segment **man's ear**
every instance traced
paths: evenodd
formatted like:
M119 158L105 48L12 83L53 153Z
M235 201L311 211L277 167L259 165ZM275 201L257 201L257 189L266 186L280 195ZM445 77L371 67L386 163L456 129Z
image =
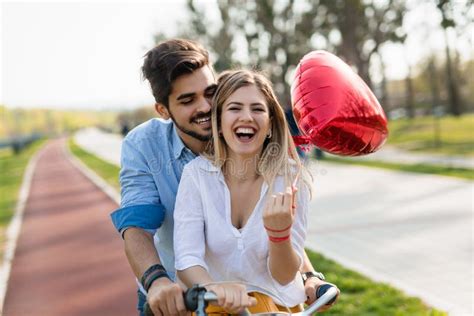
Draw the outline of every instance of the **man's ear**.
M169 111L168 110L166 106L161 103L155 103L155 109L159 116L164 119L169 119L170 117Z

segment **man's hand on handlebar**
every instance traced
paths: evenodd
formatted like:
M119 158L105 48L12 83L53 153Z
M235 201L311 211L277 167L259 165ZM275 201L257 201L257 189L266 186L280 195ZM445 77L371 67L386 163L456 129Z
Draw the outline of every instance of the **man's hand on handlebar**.
M174 283L167 278L159 278L152 283L147 295L147 301L154 315L157 316L173 315L188 316L192 313L187 311L183 299L183 289L176 283Z
M241 313L244 309L257 304L256 298L250 297L247 293L246 286L242 284L230 283L222 283L220 284L213 284L205 286L206 289L215 293L218 299L217 301L217 305L223 308L228 312L233 314Z
M309 305L313 303L314 303L317 298L316 292L319 287L325 284L331 284L315 277L311 278L307 279L305 283L305 292L307 297L306 304ZM331 303L322 307L317 311L319 312L323 312L331 308L337 301L339 297L340 292L337 288L338 293L336 298L334 302Z

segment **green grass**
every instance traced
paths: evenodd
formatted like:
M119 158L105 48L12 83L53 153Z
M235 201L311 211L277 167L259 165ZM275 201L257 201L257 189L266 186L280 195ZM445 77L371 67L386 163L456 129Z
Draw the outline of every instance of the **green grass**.
M389 136L387 144L393 145L403 149L418 152L426 152L435 154L446 155L474 156L474 114L467 114L460 117L456 117L448 116L437 119L433 117L424 117L416 118L411 120L407 119L395 120L389 122ZM438 147L435 141L435 123L439 121L440 141Z
M17 134L25 136L32 133L49 134L53 133L58 134L65 132L69 132L90 126L100 126L108 128L117 128L117 122L118 112L113 111L77 110L52 109L30 108L12 108L4 106L0 104L0 117L2 118L0 126L0 138L8 138L13 130Z
M333 261L328 259L317 253L307 250L307 254L315 267L324 273L328 281L337 285L341 291L341 295L337 303L328 311L323 315L354 315L373 316L377 315L390 316L399 316L403 315L416 316L427 315L431 316L448 315L438 310L426 306L420 299L407 296L400 291L386 284L374 282L360 274L345 268Z
M120 190L119 178L119 174L120 168L117 166L110 163L104 161L92 154L84 150L76 144L71 137L68 142L69 147L72 153L109 184L115 188L115 189Z
M329 282L336 283L341 290L342 294L337 304L323 315L346 315L369 316L373 315L388 316L400 316L404 315L411 316L438 316L447 314L425 306L420 299L406 296L400 291L386 284L376 283L354 271L347 269L336 263L318 254L308 250L308 255L314 266L325 274ZM70 140L69 145L73 153L97 173L107 179L115 187L119 187L118 176L118 172L119 168L115 166L102 161L93 155L81 149Z
M0 154L0 227L3 227L7 225L13 215L18 197L20 187L22 183L23 175L29 160L33 155L41 146L45 142L40 140L32 144L22 151L18 155L14 155L10 149L1 149Z
M459 178L463 179L474 180L474 169L450 167L422 164L404 164L387 162L377 161L372 161L358 160L351 158L325 157L323 161L346 164L357 165L401 171L419 173L440 175Z
M3 253L5 238L5 233L6 228L14 214L16 205L19 195L19 190L21 186L26 167L30 159L39 148L43 145L44 141L42 140L38 140L19 153L18 155L14 155L12 149L1 149L0 152L0 258L3 258Z

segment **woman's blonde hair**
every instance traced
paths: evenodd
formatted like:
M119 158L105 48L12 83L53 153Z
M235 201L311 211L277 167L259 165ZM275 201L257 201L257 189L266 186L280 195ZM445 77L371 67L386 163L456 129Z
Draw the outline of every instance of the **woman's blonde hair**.
M227 99L236 91L240 88L247 86L254 85L264 96L268 107L271 125L271 136L265 140L262 152L259 159L257 169L257 173L261 174L266 182L272 187L276 176L280 175L284 176L286 185L291 185L297 173L299 173L302 180L311 188L312 179L310 175L303 166L296 151L295 145L289 131L286 118L284 112L275 95L270 82L265 76L255 71L243 70L233 70L222 73L219 77L216 91L213 99L211 119L212 123L212 139L206 155L216 166L221 168L227 160L227 145L223 137L220 133L222 108Z

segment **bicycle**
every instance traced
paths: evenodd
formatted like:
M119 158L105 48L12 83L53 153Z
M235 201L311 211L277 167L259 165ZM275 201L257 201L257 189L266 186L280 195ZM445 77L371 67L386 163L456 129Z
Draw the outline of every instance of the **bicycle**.
M286 315L305 316L309 316L325 305L335 301L338 291L334 285L327 284L318 288L317 300L307 307L304 311L296 313L278 312L268 312L253 314L251 314L246 310L239 315L243 316L257 315L260 316L281 316ZM198 285L195 285L187 290L183 293L185 305L187 310L195 313L196 316L207 316L206 311L205 310L209 303L218 301L215 293L208 291L202 286ZM146 316L154 316L147 302L144 306L144 312ZM268 293L268 291L257 286L252 285L252 287Z

